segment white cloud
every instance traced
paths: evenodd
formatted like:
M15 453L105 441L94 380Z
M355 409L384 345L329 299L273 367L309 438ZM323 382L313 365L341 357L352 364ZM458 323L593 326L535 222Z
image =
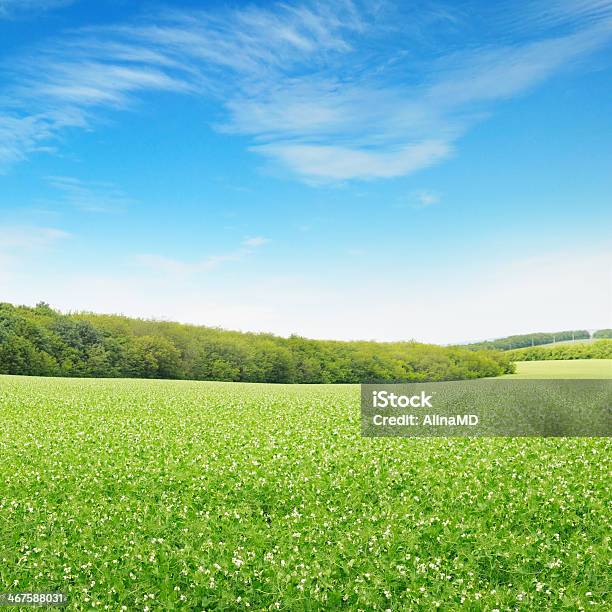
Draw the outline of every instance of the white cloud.
M252 254L254 250L270 242L270 240L260 236L247 238L243 241L241 247L231 252L222 254L211 255L195 261L185 261L156 254L140 254L136 256L137 263L157 273L168 274L185 278L191 276L208 272L217 268L222 264L229 262L235 262L243 259Z
M429 39L445 27L457 27L452 7L411 9L411 14L395 14L400 24L410 24L401 37L394 13L375 4L346 1L328 4L307 0L298 4L270 4L263 7L201 11L174 11L111 27L88 28L43 47L22 61L4 95L5 109L0 115L0 165L21 160L53 142L66 126L90 127L101 109L128 109L146 92L163 91L215 98L227 112L219 130L251 137L250 149L309 182L391 178L412 173L446 158L462 134L496 102L524 93L560 70L574 67L578 61L608 44L612 36L612 19L608 1L568 0L546 14L543 4L524 13L507 4L495 5L505 33L518 32L516 43L502 45L487 39L441 56L430 52L418 55Z
M154 254L141 254L136 256L136 261L145 267L155 272L164 273L182 277L186 276L210 271L216 268L222 263L241 259L246 255L246 251L234 251L236 252L219 255L212 255L194 262L189 262Z
M584 26L599 22L603 19L612 17L612 0L558 0L554 2L547 0L539 0L522 5L523 17L522 24L512 24L516 27L520 25L524 28L542 28L575 26Z
M280 160L296 172L315 179L342 180L358 178L362 179L387 178L408 174L431 165L449 155L451 151L451 144L439 141L425 141L407 145L394 151L387 148L367 150L346 147L298 144L274 144L257 146L251 149Z
M0 290L3 295L8 291L8 283L19 285L23 280L23 274L36 269L38 262L52 250L55 245L71 237L70 233L57 228L30 226L6 225L0 227ZM28 282L35 284L35 280L31 278Z
M243 245L246 247L256 248L264 245L269 243L270 241L269 239L261 236L251 237L247 238L243 241Z
M77 0L0 0L0 19L14 17L18 17L29 14L36 14L69 5Z
M73 123L68 123L52 113L41 113L28 115L4 114L0 111L0 174L4 173L12 163L25 160L31 154L38 151L50 150L49 144L61 129L71 124L83 126L81 122Z
M423 190L425 189L416 191L412 196L411 199L415 208L425 208L437 204L440 200L439 195L429 190Z
M7 253L15 253L48 247L60 240L70 237L69 233L56 228L24 226L0 226L0 251Z
M117 212L125 209L135 202L112 183L102 182L88 182L72 177L52 176L47 179L51 186L62 194L62 202L70 206L86 212Z
M189 85L178 78L173 78L161 70L147 67L139 67L107 64L102 61L81 60L70 63L47 62L44 81L26 82L22 87L23 95L35 91L37 98L41 98L51 103L57 101L63 104L77 104L83 107L102 105L122 107L128 104L129 96L140 91L150 90L184 92L190 89Z
M508 98L521 93L538 84L557 71L571 66L586 55L605 45L612 37L612 19L578 32L517 45L481 48L474 51L457 53L437 63L438 74L423 97L442 111L461 109L470 105Z

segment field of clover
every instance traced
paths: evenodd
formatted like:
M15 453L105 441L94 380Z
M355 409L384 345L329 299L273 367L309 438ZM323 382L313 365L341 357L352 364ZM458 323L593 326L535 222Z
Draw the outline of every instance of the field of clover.
M461 609L474 610L610 610L610 442L606 439L443 439L361 438L358 386L299 386L163 381L22 378L0 376L0 591L60 591L68 593L70 610L407 610Z

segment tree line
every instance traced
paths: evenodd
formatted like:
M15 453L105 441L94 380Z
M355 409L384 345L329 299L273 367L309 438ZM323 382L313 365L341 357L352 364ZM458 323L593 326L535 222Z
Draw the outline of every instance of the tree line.
M533 346L548 344L552 344L556 342L589 339L591 334L586 330L567 330L556 332L546 332L516 335L505 337L498 339L472 343L463 346L470 349L477 350L487 349L500 350L504 351ZM600 336L596 335L611 330L601 330L594 333L594 337L611 337L609 336Z
M593 335L593 338L600 339L612 339L612 329L604 329L596 331Z
M602 339L591 342L583 342L525 348L512 351L509 353L512 359L519 361L544 360L550 360L555 359L559 360L582 359L612 359L612 339Z
M489 350L471 350L461 347L444 347L413 342L396 342L384 343L361 341L349 342L312 340L297 336L285 338L269 334L243 333L208 327L85 312L62 314L41 301L36 307L18 306L0 302L0 374L87 377L126 377L288 383L344 383L454 380L494 376L514 371L509 355Z

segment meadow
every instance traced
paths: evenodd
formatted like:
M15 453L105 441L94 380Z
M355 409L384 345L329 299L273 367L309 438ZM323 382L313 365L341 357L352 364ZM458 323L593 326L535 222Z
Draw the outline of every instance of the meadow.
M563 342L545 345L521 348L507 351L506 355L510 357L513 361L539 361L550 360L554 361L569 360L612 360L612 339L605 338L589 341Z
M612 379L612 359L577 359L575 360L557 360L523 361L516 362L516 372L513 374L504 375L503 378L514 379L549 379L553 378L564 379L572 378L593 379Z
M610 442L605 438L509 439L366 439L359 434L359 387L351 385L275 385L148 380L67 379L2 376L0 380L0 463L0 591L57 590L69 594L69 609L146 610L407 610L457 609L482 610L608 609Z

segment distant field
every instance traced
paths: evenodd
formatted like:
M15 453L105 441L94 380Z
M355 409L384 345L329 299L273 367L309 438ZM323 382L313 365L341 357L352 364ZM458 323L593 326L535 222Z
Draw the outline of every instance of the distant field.
M516 374L505 375L503 378L520 378L524 379L555 378L612 378L612 359L580 359L578 360L559 360L525 361L516 363L517 369Z

